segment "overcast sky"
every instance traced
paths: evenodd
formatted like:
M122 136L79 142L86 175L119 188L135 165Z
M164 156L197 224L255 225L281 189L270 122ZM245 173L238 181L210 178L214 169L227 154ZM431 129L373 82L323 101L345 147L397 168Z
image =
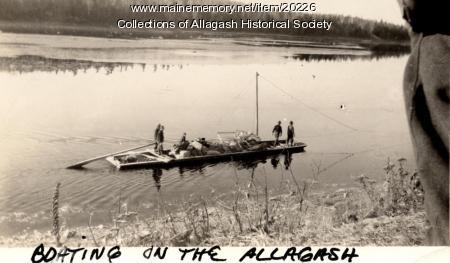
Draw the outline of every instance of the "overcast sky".
M314 2L317 4L320 13L327 13L349 15L378 20L382 20L398 24L403 24L403 21L401 17L401 12L397 2L397 0L238 0L244 2L278 3L287 2Z

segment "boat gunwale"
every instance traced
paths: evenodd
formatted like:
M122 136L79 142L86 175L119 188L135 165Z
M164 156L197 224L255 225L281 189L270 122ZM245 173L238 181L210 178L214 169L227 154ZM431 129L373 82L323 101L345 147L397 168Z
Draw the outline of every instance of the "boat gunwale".
M289 146L266 149L262 151L249 151L247 150L238 152L215 154L217 155L209 155L195 156L183 158L173 158L168 162L164 162L160 160L143 161L127 163L122 163L115 158L119 156L124 156L127 154L121 154L107 157L106 160L116 167L118 169L129 169L142 167L147 166L145 167L151 168L151 166L157 167L158 166L175 166L193 162L202 161L206 162L216 160L231 158L231 162L234 157L248 157L260 155L264 156L268 156L272 154L281 154L286 151L287 152L302 152L307 145L301 142L297 142L295 146ZM151 149L147 149L143 151L136 152L136 154L153 152ZM274 142L272 141L262 141L265 142Z

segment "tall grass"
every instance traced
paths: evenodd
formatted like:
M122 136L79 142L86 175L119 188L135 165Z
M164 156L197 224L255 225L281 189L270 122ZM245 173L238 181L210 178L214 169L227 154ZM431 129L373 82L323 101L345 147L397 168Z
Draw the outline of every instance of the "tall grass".
M54 235L57 248L62 246L60 233L61 227L60 228L59 207L59 199L60 185L62 185L58 182L56 186L53 198L52 207L52 234Z
M288 176L282 176L282 181L276 194L269 189L263 176L256 176L254 170L248 182L242 182L242 177L236 176L236 184L230 193L218 195L213 191L209 195L189 198L175 206L160 199L157 210L152 216L141 218L138 212L130 211L120 195L112 220L112 224L108 226L91 226L91 220L95 215L95 211L90 214L88 226L72 229L63 235L65 245L79 245L81 236L86 245L163 246L206 246L219 244L231 246L312 245L417 245L422 244L427 226L423 209L423 194L416 173L406 170L406 160L402 159L395 162L388 161L384 169L385 177L384 182L378 183L363 175L356 179L359 186L333 191L320 192L313 188L319 179L316 173L313 180L296 180L292 171L288 170ZM53 200L53 229L51 237L61 246L59 207L59 195L60 187L58 183ZM36 237L23 237L24 243L31 242L35 239L49 241L45 235ZM321 170L319 162L311 168L314 173Z
M419 210L423 210L424 200L424 192L416 171L412 173L405 169L406 163L406 159L402 158L393 163L389 158L384 169L385 173L385 180L381 187L376 185L374 181L365 176L361 176L357 179L369 198L374 212L383 215L394 216L401 215L405 215L411 212L416 212Z

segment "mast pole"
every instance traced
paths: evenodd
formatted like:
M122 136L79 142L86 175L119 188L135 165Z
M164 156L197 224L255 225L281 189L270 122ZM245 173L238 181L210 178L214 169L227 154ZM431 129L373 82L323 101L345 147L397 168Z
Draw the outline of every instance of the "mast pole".
M259 93L258 86L258 82L259 74L260 73L256 72L256 135L259 136L259 105L258 101L259 97L258 91Z

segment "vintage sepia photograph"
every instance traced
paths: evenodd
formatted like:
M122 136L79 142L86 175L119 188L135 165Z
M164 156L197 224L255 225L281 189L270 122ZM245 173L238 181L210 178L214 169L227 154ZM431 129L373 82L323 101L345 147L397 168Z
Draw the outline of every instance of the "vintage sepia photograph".
M443 6L427 4L419 0L394 1L320 0L314 1L239 0L0 0L0 247L75 247L224 246L240 247L307 246L449 246L448 156L450 57L450 32Z

